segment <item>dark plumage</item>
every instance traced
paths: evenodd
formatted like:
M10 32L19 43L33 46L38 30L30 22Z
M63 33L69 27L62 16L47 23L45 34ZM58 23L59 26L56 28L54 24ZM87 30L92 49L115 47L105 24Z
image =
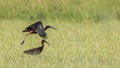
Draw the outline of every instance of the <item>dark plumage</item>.
M54 27L50 26L49 25L44 28L42 22L40 21L37 22L29 26L22 31L25 32L29 32L29 34L25 35L25 37L23 41L22 40L21 45L24 43L27 36L33 34L37 34L41 37L45 39L47 38L47 35L45 31L49 28L56 29Z
M24 28L26 29L22 31L24 32L29 32L29 34L37 34L43 38L45 38L47 36L45 32L41 21L39 21L31 25L26 28Z
M39 48L35 48L28 50L24 51L25 54L37 55L41 53L43 50L44 46L44 42L47 42L45 43L49 44L47 41L43 40L42 39L41 44L43 46L37 47Z

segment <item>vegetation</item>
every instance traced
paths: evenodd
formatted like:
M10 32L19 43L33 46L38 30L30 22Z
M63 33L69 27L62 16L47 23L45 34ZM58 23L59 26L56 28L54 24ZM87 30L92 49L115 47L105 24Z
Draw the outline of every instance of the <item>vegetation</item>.
M119 55L120 49L120 6L120 0L51 0L20 0L0 0L0 53L0 68L39 68L37 67L44 68L119 68L120 66L120 53ZM40 55L32 55L24 54L23 51L26 50L38 47L40 46L40 42L42 39L37 35L32 35L27 38L25 43L24 45L20 45L20 43L23 39L25 33L22 33L22 30L27 26L37 21L42 19L43 24L46 25L51 25L57 28L57 30L48 29L47 33L48 37L47 41L51 44L50 46L46 44L45 43L45 47L43 51Z
M120 19L120 0L113 0L115 1L111 0L51 0L53 1L49 0L33 0L35 1L31 0L18 0L20 1L16 0L0 0L0 18L3 19L5 18L10 19L16 19L14 18L23 19L37 20L40 19L53 19L51 20L58 19L76 20L79 21L84 20L88 19L87 20L91 19L97 21L103 20L106 19L110 19L115 18Z

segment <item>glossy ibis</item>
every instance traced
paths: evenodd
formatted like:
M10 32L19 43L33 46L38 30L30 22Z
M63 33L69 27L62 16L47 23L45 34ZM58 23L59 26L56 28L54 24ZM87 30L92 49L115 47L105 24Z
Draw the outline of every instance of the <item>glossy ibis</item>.
M43 46L37 47L39 48L35 48L28 50L24 51L25 54L37 55L40 54L43 50L44 46L44 42L48 44L49 44L47 41L43 40L42 39L41 44Z
M21 43L21 45L24 43L27 36L33 34L37 34L43 38L46 39L47 37L46 33L45 32L48 28L57 29L53 27L48 25L44 28L42 22L40 21L38 21L33 24L24 29L23 32L28 32L30 34L25 35L24 39Z

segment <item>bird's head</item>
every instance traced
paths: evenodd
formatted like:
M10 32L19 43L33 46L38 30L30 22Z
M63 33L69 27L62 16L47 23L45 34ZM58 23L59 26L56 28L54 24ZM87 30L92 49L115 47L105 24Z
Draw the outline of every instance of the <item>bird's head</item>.
M48 42L43 39L42 42L43 45L44 43L44 42L48 44L49 46L50 44Z

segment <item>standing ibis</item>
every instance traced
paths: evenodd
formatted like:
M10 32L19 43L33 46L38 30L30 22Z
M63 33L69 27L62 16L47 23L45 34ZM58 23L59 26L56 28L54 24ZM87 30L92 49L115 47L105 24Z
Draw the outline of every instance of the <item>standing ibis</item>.
M39 48L35 48L28 50L24 51L25 54L37 55L40 54L43 50L44 46L44 42L48 44L49 44L47 41L43 40L42 39L41 44L43 46L37 47Z
M23 41L22 40L21 45L24 43L27 36L33 34L37 34L43 38L46 39L47 38L47 34L45 32L48 28L57 29L53 27L48 25L44 28L42 22L40 21L38 21L33 24L24 29L23 32L28 32L30 34L25 35L25 37Z

